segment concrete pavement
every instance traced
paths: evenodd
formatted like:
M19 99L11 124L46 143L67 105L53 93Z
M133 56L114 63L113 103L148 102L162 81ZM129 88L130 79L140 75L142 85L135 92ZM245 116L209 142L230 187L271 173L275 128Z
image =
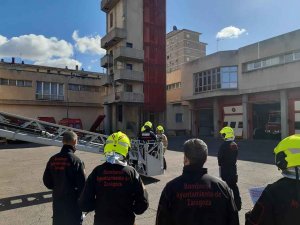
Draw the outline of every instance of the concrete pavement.
M49 158L54 154L60 150L56 147L47 147L28 144L22 144L20 145L12 145L0 146L0 225L14 225L18 224L43 225L50 225L52 213L51 202L51 195L43 185L42 180L42 175L46 164ZM238 164L239 180L239 185L243 203L242 209L240 212L240 222L244 225L244 214L253 207L248 192L248 188L254 186L261 186L274 181L281 177L280 173L273 164L274 159L272 150L277 143L273 141L239 141L240 151ZM158 176L152 179L143 178L149 193L150 207L143 215L137 216L136 225L153 225L155 222L156 210L161 192L166 183L182 173L183 155L181 151L181 147L186 137L177 137L175 138L170 138L170 149L166 154L168 169L164 175ZM216 155L220 141L213 139L203 139L208 143L209 149L209 156L206 165L210 174L218 176L218 169ZM103 157L99 155L85 152L77 152L76 154L85 162L87 175L89 174L96 165L103 163ZM93 225L93 213L89 213L84 221L84 225Z

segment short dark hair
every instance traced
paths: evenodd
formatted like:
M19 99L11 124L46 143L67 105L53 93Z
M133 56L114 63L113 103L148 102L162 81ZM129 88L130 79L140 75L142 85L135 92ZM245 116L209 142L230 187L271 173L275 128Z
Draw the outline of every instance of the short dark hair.
M194 138L196 139L191 139L185 142L183 146L185 155L188 159L189 160L191 165L195 165L196 164L202 167L206 161L207 159L208 152L208 148L205 142L200 139L198 139Z

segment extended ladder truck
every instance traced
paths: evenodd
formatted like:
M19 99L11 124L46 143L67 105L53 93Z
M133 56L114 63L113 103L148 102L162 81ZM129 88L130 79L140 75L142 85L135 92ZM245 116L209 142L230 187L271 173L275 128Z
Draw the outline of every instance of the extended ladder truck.
M8 140L17 140L51 146L56 146L60 147L63 145L62 141L62 137L65 132L70 130L74 132L78 135L78 143L75 149L82 151L100 154L103 154L105 142L108 136L83 130L73 128L37 120L4 112L0 112L0 137L5 138ZM132 166L142 175L150 177L160 175L164 173L163 164L163 146L161 142L142 142L138 140L131 140L131 148L128 157L128 163Z

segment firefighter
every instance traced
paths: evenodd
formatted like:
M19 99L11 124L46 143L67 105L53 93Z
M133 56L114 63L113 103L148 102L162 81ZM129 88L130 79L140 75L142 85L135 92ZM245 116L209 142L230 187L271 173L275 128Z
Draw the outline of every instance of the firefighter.
M286 138L280 142L274 150L275 156L275 163L278 169L282 171L283 178L267 186L255 205L252 211L246 214L246 225L298 225L300 220L300 186L299 181L300 153L300 135L293 135Z
M135 221L135 214L139 215L145 212L149 205L148 200L148 195L140 176L134 168L127 165L126 158L130 145L130 140L123 132L117 132L109 136L104 147L104 152L106 159L105 163L96 167L89 176L79 201L82 211L86 212L95 211L94 225L133 225Z
M235 142L234 130L230 127L224 127L220 132L221 135L224 140L223 144L220 146L218 154L218 164L220 168L220 176L228 185L232 190L234 195L235 204L236 204L238 210L240 210L242 205L239 189L237 185L238 180L237 167L238 146Z
M163 153L164 155L166 151L168 146L168 141L167 137L164 133L164 129L163 126L159 125L158 127L157 125L156 132L157 140L162 142L163 144ZM163 156L164 164L164 168L166 171L167 167L166 160L165 161L165 156Z
M149 121L145 122L145 123L141 129L141 131L139 135L139 140L146 141L157 141L156 135L155 134L152 130L153 125L152 124L150 121Z
M184 166L182 175L167 183L161 195L158 207L156 219L156 225L238 225L239 223L238 212L235 205L232 192L226 183L216 177L207 174L207 169L202 167L207 160L208 150L207 146L201 139L190 139L184 143L183 149L184 151Z
M63 133L63 147L59 153L51 157L47 164L43 177L43 181L46 187L53 190L53 225L82 225L82 213L78 205L78 199L85 184L85 180L84 163L74 154L76 150L75 146L77 143L77 134L71 131Z

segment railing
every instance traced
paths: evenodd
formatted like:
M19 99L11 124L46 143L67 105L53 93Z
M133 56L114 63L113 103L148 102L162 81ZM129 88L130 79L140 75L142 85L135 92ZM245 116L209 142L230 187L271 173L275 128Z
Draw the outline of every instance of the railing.
M102 77L100 82L100 86L109 86L107 85L111 84L111 77L108 75Z
M121 0L102 0L101 3L101 10L107 13Z
M123 39L127 37L127 33L125 29L121 28L115 28L112 30L104 36L101 40L101 47L105 49L106 49L116 44Z
M124 92L125 91L121 92L117 92L104 97L104 103L106 104L110 104L118 102L136 103L143 103L144 101L144 94L142 93L128 92Z
M132 48L124 47L120 47L116 49L114 53L114 59L121 61L132 60L130 61L143 62L144 60L144 52L145 51Z
M115 70L114 73L114 79L115 81L122 80L126 80L135 81L144 82L144 74L143 72L130 70L125 69L121 69L119 70Z
M101 58L101 67L105 68L110 67L113 65L113 59L112 55L105 55L105 56Z

